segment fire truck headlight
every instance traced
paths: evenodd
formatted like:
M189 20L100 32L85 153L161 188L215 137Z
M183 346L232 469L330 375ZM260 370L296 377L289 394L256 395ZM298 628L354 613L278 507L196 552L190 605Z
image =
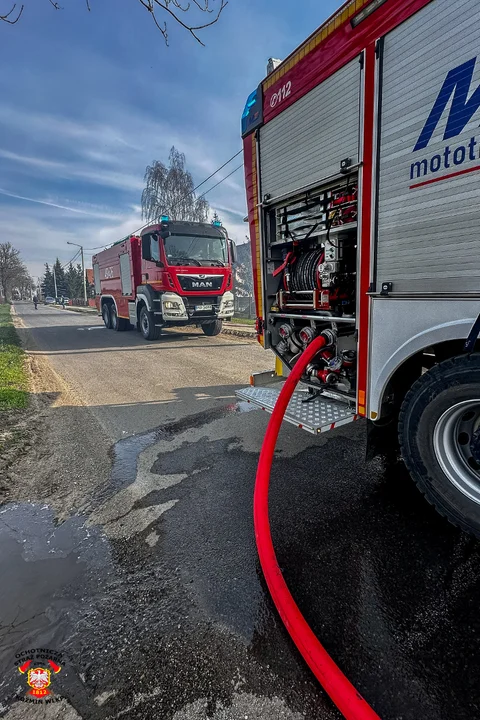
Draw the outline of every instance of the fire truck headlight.
M172 301L166 301L164 304L165 309L170 310L178 310L180 309L180 305L178 302Z

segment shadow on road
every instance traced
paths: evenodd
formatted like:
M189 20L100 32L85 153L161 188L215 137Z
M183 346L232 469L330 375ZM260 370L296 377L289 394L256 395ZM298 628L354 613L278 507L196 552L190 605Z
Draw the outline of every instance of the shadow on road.
M81 325L76 327L68 326L56 326L29 328L16 328L23 343L26 337L33 336L41 348L46 346L50 349L38 351L42 354L78 354L90 352L108 353L118 351L157 351L179 349L184 348L188 343L188 348L195 349L233 348L239 345L251 345L253 341L236 339L226 342L219 338L208 338L198 334L175 331L165 332L158 340L150 342L143 339L138 333L131 331L116 333L106 330L103 326L94 327L87 325Z

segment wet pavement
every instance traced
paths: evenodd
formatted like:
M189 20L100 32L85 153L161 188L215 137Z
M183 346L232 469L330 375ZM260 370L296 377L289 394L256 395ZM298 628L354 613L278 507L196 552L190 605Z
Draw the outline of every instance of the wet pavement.
M5 708L20 684L13 655L26 647L55 647L64 654L66 673L57 683L81 717L88 718L299 718L338 718L299 658L272 608L257 562L251 518L252 493L259 435L267 419L260 411L245 414L232 404L121 442L115 448L111 485L92 501L92 511L57 525L48 507L9 504L0 513L3 636L0 657ZM280 565L300 607L325 646L383 719L428 720L477 718L480 624L478 613L480 545L449 526L430 509L409 481L401 465L384 466L380 460L364 463L363 428L359 425L318 440L299 433L300 453L292 453L292 429L283 433L272 478L271 521Z
M243 404L225 400L114 444L110 481L94 490L80 513L59 524L50 507L31 503L10 503L0 508L0 634L0 716L36 718L35 714L19 714L24 703L11 704L26 691L25 679L18 672L15 655L29 648L53 648L62 655L63 670L52 681L55 690L67 698L77 718L91 719L234 720L335 720L338 716L295 650L272 605L257 561L252 522L252 500L256 463L268 416L260 411L246 412ZM323 644L383 720L471 720L480 716L480 614L480 544L459 532L438 516L417 491L400 463L378 459L365 463L365 426L358 422L316 438L289 426L281 431L272 475L271 504L272 533L280 564L297 603Z

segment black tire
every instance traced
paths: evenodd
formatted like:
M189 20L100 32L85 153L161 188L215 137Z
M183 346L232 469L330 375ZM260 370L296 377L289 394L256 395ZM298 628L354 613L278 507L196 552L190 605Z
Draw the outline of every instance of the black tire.
M155 321L153 313L147 310L145 306L141 308L139 320L140 329L143 337L147 340L151 341L156 340L160 337L161 332L161 328L155 325Z
M107 329L111 329L112 327L112 321L110 309L110 305L108 303L104 303L102 307L102 316L104 323L104 324Z
M118 317L116 308L112 305L110 310L111 322L111 328L115 331L123 331L127 329L129 322L124 318Z
M222 320L216 319L215 321L202 324L202 329L205 335L210 336L214 336L218 335L221 331L223 325Z
M111 323L111 329L115 331L119 331L120 329L120 318L118 318L117 310L116 310L115 306L112 305L110 309Z
M402 457L409 471L420 490L441 515L458 527L480 538L480 355L454 357L440 363L422 375L414 384L405 397L399 414L399 438Z

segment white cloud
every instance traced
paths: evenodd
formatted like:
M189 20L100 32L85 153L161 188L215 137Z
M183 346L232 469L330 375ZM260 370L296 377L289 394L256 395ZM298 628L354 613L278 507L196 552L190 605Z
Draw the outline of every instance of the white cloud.
M188 167L197 183L217 169L228 157L214 135L205 144L205 138L192 132L186 133L163 120L148 116L133 108L108 107L108 120L103 122L102 114L107 112L106 106L99 105L97 120L84 122L46 113L25 112L20 108L0 108L0 126L15 132L26 140L0 149L0 156L4 161L0 170L0 195L21 201L22 205L0 202L0 234L6 236L19 248L34 274L42 274L44 262L53 262L57 254L64 263L72 254L65 240L83 244L86 249L109 244L127 235L142 225L139 203L145 167L155 159L167 161L170 148L173 144L186 155ZM213 210L218 210L231 237L241 244L249 228L242 221L245 214L245 198L241 169L206 196ZM241 154L200 189L206 191L228 174L242 158ZM100 204L92 204L81 200L97 196ZM83 187L75 198L77 183L87 185L88 193ZM239 139L229 153L233 155L241 145ZM68 181L69 185L60 186L62 180Z
M144 188L140 177L117 170L111 170L95 167L94 163L53 161L42 157L25 156L0 149L0 156L19 164L29 166L28 175L32 175L32 166L37 171L36 175L40 177L49 177L53 179L81 180L108 188L115 188L140 192ZM114 160L114 156L110 156L110 165Z
M123 215L111 216L112 220L105 222L105 217L97 217L90 215L84 215L78 218L76 222L72 222L70 212L67 214L59 212L56 206L47 205L38 207L26 205L20 213L17 205L0 205L0 237L7 238L21 253L23 259L32 275L39 276L43 274L45 262L52 264L58 256L62 263L67 263L77 250L67 245L67 241L84 245L86 263L89 267L93 247L108 245L127 235L142 224L139 210L130 208Z
M1 188L0 189L0 194L6 196L16 199L47 206L68 211L69 212L85 215L91 217L106 219L115 219L119 216L113 214L109 214L105 212L96 212L59 204L52 201L33 198L9 192Z

